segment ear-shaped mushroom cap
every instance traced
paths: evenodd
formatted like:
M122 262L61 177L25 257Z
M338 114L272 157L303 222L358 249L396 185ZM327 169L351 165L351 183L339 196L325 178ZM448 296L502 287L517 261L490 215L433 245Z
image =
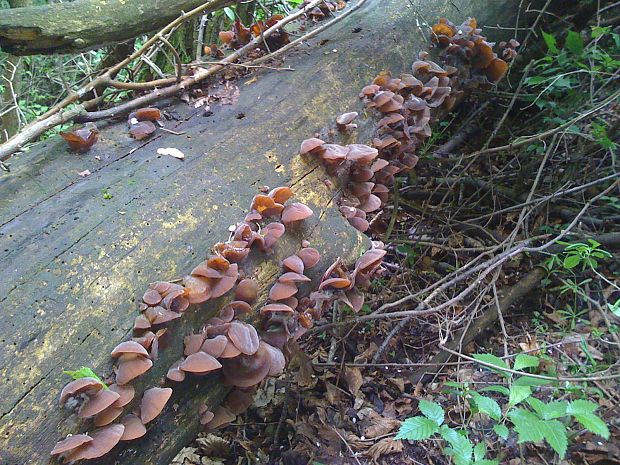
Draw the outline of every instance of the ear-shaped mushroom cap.
M153 325L157 325L166 323L173 320L181 317L181 314L169 310L165 308L160 306L150 307L143 313L149 320Z
M214 357L204 352L200 351L189 356L181 363L180 367L183 371L188 372L201 374L216 370L222 367L221 366L220 362Z
M142 299L144 303L145 303L150 306L154 306L159 304L161 302L162 298L162 297L159 292L153 289L148 289L144 294Z
M358 217L353 217L348 219L348 222L356 229L361 232L364 232L368 230L370 226L368 221L366 219Z
M100 391L82 404L78 412L78 416L81 418L87 418L93 416L111 406L120 396L118 393L108 389L105 389Z
M357 118L358 114L357 112L348 112L343 114L342 114L336 118L336 124L340 126L344 126L350 123L356 118Z
M241 315L250 313L253 310L250 304L242 300L235 300L226 305L222 310L229 308L233 311L235 317Z
M200 416L200 422L203 426L207 424L213 420L215 416L213 412L207 410L200 412L199 410Z
M282 222L286 225L286 224L303 220L313 215L313 211L309 207L304 204L300 203L293 203L284 207L281 218Z
M335 166L339 165L346 160L347 155L349 151L348 147L335 144L324 144L322 148L323 150L320 156L324 163L328 165Z
M258 349L256 353L252 355L240 355L234 358L224 360L223 369L223 374L226 381L233 386L242 387L249 387L260 383L269 373L271 366L271 354L266 347L266 343L261 341Z
M144 425L151 421L159 415L170 398L172 394L172 388L164 388L154 387L145 391L140 406L140 419Z
M100 457L109 452L120 440L124 431L124 426L121 424L114 424L94 431L90 436L93 440L76 449L65 457L66 461L74 461L86 459L92 459Z
M109 386L110 390L118 393L120 397L111 405L114 407L122 407L126 405L134 399L135 393L135 389L130 385L126 385L122 386L117 384L113 384Z
M236 416L227 408L222 406L218 406L214 413L214 418L209 422L205 425L209 430L213 430L221 426L229 423L235 420Z
M188 300L190 304L202 303L208 300L211 296L211 290L208 282L206 278L195 277L190 275L185 277L183 281L185 288L185 296Z
M85 377L70 382L62 389L59 401L62 406L71 397L77 396L79 394L84 393L89 396L93 396L104 387L100 381L91 377Z
M313 248L308 247L300 249L297 253L297 256L302 260L306 268L311 268L315 266L319 262L320 258L320 254L317 250Z
M225 277L218 279L211 289L211 297L214 298L220 297L232 289L234 286L238 277L238 265L235 263L230 265L229 269L225 273Z
M271 287L269 294L269 298L274 301L282 300L292 296L298 292L297 286L293 283L289 283L277 282Z
M367 272L374 269L379 266L383 258L387 253L384 249L374 248L367 251L356 261L355 268L357 270L360 272Z
M162 118L161 112L159 109L152 107L139 108L135 113L135 116L138 121L156 121Z
M184 337L184 355L188 356L195 353L199 351L201 346L205 339L205 333L200 333L198 334L190 334Z
M284 186L275 188L268 193L268 196L272 198L275 202L282 205L292 197L293 193L292 189L289 187Z
M281 374L284 370L286 363L284 355L281 350L266 343L265 342L265 347L269 353L271 360L270 364L270 368L268 376L277 376Z
M304 270L304 263L300 257L296 255L292 255L284 259L282 263L283 267L295 273L303 274Z
M77 435L72 435L61 441L57 442L50 454L55 455L64 454L81 446L93 440L91 437L86 434L75 434Z
M240 321L232 321L228 333L228 337L230 340L243 354L250 355L254 354L258 349L260 340L255 328L251 325Z
M381 206L381 201L376 195L372 194L370 194L370 195L364 204L360 205L360 207L359 208L365 212L369 213L378 210Z
M146 434L146 428L138 416L133 414L129 414L124 416L121 423L125 428L120 440L123 441L128 441L136 439L141 437Z
M330 278L323 281L319 286L319 291L327 287L330 287L338 289L346 288L351 285L351 281L346 278L341 278L335 277L337 278Z
M238 356L242 353L241 352L227 337L227 344L224 349L224 350L218 358L223 359L233 358Z
M297 273L293 272L289 272L282 274L278 279L278 281L283 283L296 282L310 282L311 280L310 278L302 274Z
M156 130L156 126L150 121L142 121L132 125L129 132L131 136L137 140L141 140L146 138L152 134Z
M201 349L204 352L212 356L212 357L219 358L223 353L229 341L227 337L223 335L218 335L213 338L207 339L203 342Z
M487 77L491 82L495 83L501 80L505 75L508 69L508 64L503 60L499 58L494 58L485 70L485 73Z
M185 378L185 373L180 367L184 360L184 358L181 358L174 363L168 370L166 377L171 380L177 382L182 382Z
M309 138L311 139L307 139L302 142L300 150L300 154L305 154L310 153L321 147L325 142L320 139L316 138Z
M256 299L258 295L258 283L253 279L246 278L239 282L235 291L235 299L249 303L253 303Z
M283 208L282 204L278 203L271 197L262 194L258 194L252 199L251 209L259 212L263 216L269 217L279 215Z
M134 330L143 330L151 328L151 323L147 317L143 314L139 314L135 319L134 324Z
M119 359L119 364L116 370L116 383L120 385L126 384L147 371L152 367L153 363L150 359L142 356L121 355Z
M264 315L275 313L290 314L290 315L294 314L294 310L288 305L280 303L274 303L272 304L268 304L262 307L260 311L261 314Z
M141 345L137 342L133 341L124 341L116 346L111 353L111 356L117 358L124 354L131 354L142 355L148 357L149 355L147 350Z
M277 222L269 224L263 228L264 242L264 249L268 252L277 241L285 232L285 226L280 223Z
M120 407L115 407L112 405L101 412L94 416L93 422L94 426L99 427L104 426L109 424L122 414L124 408Z
M378 155L378 150L363 144L349 144L349 151L347 155L347 160L357 163L369 165Z

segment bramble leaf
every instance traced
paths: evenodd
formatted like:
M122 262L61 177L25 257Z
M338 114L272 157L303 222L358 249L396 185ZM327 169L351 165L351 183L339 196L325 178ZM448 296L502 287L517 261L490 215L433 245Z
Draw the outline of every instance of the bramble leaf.
M432 420L439 426L444 422L444 411L442 407L438 404L424 399L420 399L418 407L419 406L420 410L425 417Z
M395 439L420 440L427 439L437 432L438 432L438 425L433 420L420 416L408 418L402 424Z
M496 371L503 376L509 376L504 372L500 368L509 369L508 364L502 359L494 355L490 354L473 354L473 358L480 361L494 365L498 367L498 369L494 369L486 366L484 367L493 371Z
M557 420L550 420L542 422L541 421L545 439L549 444L558 454L563 459L565 456L568 445L568 440L565 426Z
M517 354L514 365L514 370L520 370L524 368L537 368L540 363L540 358L527 354Z
M573 414L571 415L582 414L590 414L595 412L598 407L596 403L586 400L578 399L569 403L567 410L567 414Z
M509 431L507 427L505 425L501 424L497 424L493 426L493 428L494 432L501 438L505 440L508 436L509 435Z
M509 400L509 405L516 405L527 398L532 394L531 386L522 386L513 384L510 389Z
M533 413L527 410L519 408L515 408L507 414L515 427L515 430L518 434L518 443L529 442L535 442L542 441L545 437L543 422Z
M610 435L610 431L604 421L594 413L582 413L580 414L574 414L574 418L585 428L589 431L593 433L601 436L606 439L608 439Z
M472 392L471 394L476 406L480 412L486 414L494 420L499 421L501 417L501 408L499 404L493 399L488 397L483 396L476 392Z

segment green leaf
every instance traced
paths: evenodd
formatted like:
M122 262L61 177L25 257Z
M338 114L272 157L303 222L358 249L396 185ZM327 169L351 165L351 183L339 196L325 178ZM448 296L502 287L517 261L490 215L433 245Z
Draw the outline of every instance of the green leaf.
M524 376L517 378L513 383L513 387L514 385L523 386L543 386L555 383L555 381L537 378L529 376Z
M75 380L87 377L93 378L97 380L107 389L108 387L96 373L90 368L82 366L79 370L74 371L66 370L62 373L69 375Z
M520 370L526 368L536 368L540 365L540 360L538 357L526 354L517 354L514 365L514 370Z
M575 254L571 254L566 256L563 261L563 267L567 269L571 269L575 267L579 264L581 260L580 256Z
M502 415L500 406L494 399L487 397L483 396L476 392L472 392L471 394L476 406L480 412L486 414L494 420L499 421Z
M580 55L583 53L584 45L583 39L579 33L574 31L569 31L565 42L565 46L575 55Z
M494 432L501 438L505 440L506 440L509 434L509 430L508 429L505 425L501 424L497 424L493 426L493 428Z
M542 422L545 439L554 450L562 458L566 457L565 456L568 444L568 440L565 426L557 420L550 420Z
M395 439L420 440L428 439L430 437L438 431L438 425L433 420L420 416L408 418L402 424Z
M486 454L487 450L486 444L483 442L478 442L474 447L473 451L474 457L474 461L477 462L482 460Z
M584 414L591 414L595 412L598 407L596 403L590 401L578 399L573 401L569 403L566 413L571 415Z
M504 395L507 396L509 395L509 389L504 386L498 385L491 385L493 386L489 386L479 389L479 392L496 392Z
M232 21L236 20L235 19L235 14L233 10L229 7L224 7L223 10L227 17Z
M545 438L543 422L533 413L527 410L519 408L517 408L510 411L508 415L513 424L518 435L518 443L529 442L537 442L541 441Z
M547 33L544 31L542 31L543 38L546 45L547 45L548 51L556 55L559 51L557 47L557 42L555 38L552 34Z
M470 465L472 461L473 446L470 440L456 431L444 425L440 432L443 439L450 444L451 448L444 449L445 453L453 456L456 465Z
M527 398L531 395L532 391L530 386L522 386L513 384L510 389L509 400L509 405L516 405Z
M438 404L434 402L428 401L424 399L421 399L418 406L423 415L427 418L433 420L439 427L444 421L444 411L442 407Z
M484 459L475 462L471 465L499 465L499 460L494 459L492 460L488 459Z
M585 428L589 431L593 433L601 436L606 439L609 439L610 432L607 426L603 420L593 413L583 413L581 414L574 414L574 418Z
M494 365L500 368L509 369L508 364L502 359L494 355L490 354L474 354L473 357L474 359L490 364ZM484 367L493 370L491 371L496 371L504 376L509 376L500 369L495 370L486 366Z
M549 420L566 416L566 412L568 403L564 401L554 401L547 403L545 403L533 397L530 397L525 400L536 412L541 418L545 420Z

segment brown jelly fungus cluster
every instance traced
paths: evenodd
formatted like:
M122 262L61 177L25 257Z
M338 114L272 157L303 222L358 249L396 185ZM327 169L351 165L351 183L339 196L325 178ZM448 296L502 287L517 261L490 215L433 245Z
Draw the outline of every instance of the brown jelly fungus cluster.
M464 98L466 91L476 88L489 88L504 76L508 66L505 60L514 58L518 42L514 40L500 43L502 59L493 52L493 45L480 35L475 19L469 19L457 27L444 18L432 27L433 39L439 49L438 63L429 59L429 54L423 51L412 65L412 73L395 78L388 72L382 72L372 82L361 90L360 97L368 108L376 111L382 116L376 124L375 136L369 145L353 144L345 146L329 143L317 138L306 139L301 145L300 154L318 158L330 174L344 180L344 194L340 202L340 211L350 224L360 231L365 232L371 227L367 214L380 210L387 202L390 189L394 183L395 176L409 171L418 163L417 148L432 135L431 122L450 111ZM352 122L357 116L357 112L347 112L335 119L338 130L342 131L353 128Z

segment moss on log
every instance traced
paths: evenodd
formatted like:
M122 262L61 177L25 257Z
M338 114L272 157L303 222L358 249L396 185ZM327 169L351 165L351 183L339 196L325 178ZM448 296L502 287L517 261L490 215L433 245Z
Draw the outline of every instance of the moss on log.
M77 0L72 2L60 3L52 3L48 5L0 10L0 48L5 51L17 55L72 53L121 42L161 28L175 19L183 12L189 11L205 3L204 0ZM216 1L210 11L234 3L234 0Z
M188 273L214 243L228 237L228 226L240 220L260 186L293 185L297 199L308 203L317 215L278 245L275 255L268 261L250 261L249 267L257 266L264 293L276 276L281 258L296 250L302 237L308 237L324 256L317 273L338 256L352 262L368 243L342 219L333 201L335 193L322 169L301 159L297 154L300 142L331 122L341 112L356 110L361 114L358 131L335 138L339 143L368 142L375 122L367 117L357 94L381 69L407 73L417 52L429 46L415 24L445 15L457 21L477 13L482 22L491 17L494 23L507 24L514 11L491 0L429 0L421 10L404 7L402 0L369 0L365 8L335 26L286 62L295 72L259 71L256 77L239 83L240 97L233 105L214 105L211 117L183 103L171 103L164 109L171 118L165 125L177 133L158 131L152 139L140 143L129 138L125 121L100 124L101 141L83 156L69 153L64 142L54 137L12 160L11 172L0 177L0 340L4 350L0 351L0 463L14 465L55 463L47 456L55 442L66 435L90 429L57 405L60 390L68 380L61 370L89 366L102 375L111 373L110 350L130 335L138 300L150 281L176 278ZM111 454L95 463L165 465L200 429L196 408L201 401L216 406L224 392L216 376L190 379L177 389L163 415L149 425L145 438L117 446ZM144 376L136 391L159 383L168 366L182 353L182 336L199 325L219 308L221 301L191 310L171 327L155 367ZM159 147L176 147L186 154L184 161L156 154ZM83 178L77 174L88 169L92 174Z

